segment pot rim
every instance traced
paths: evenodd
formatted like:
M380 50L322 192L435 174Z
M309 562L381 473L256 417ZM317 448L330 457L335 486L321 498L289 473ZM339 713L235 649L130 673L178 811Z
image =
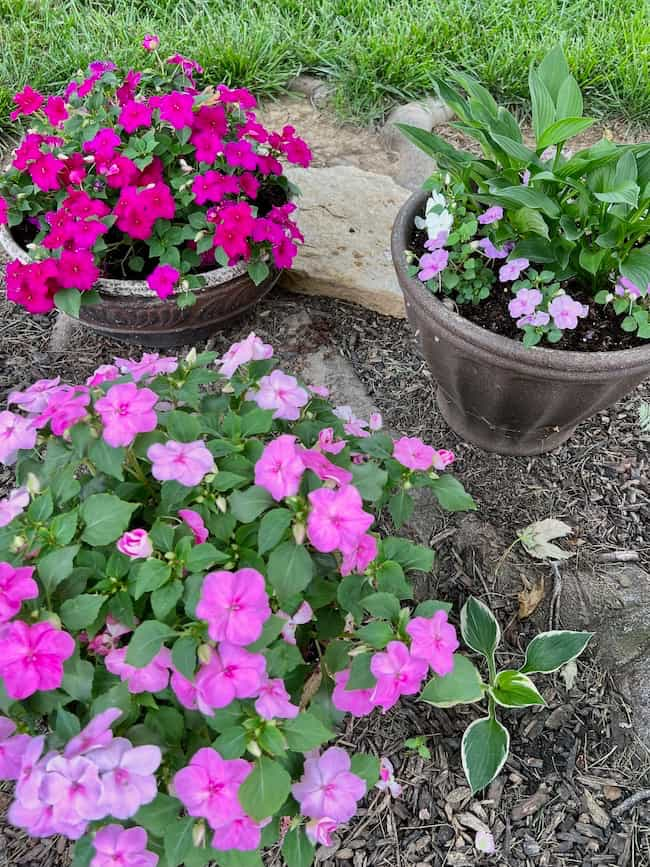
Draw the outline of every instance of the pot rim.
M121 280L104 277L100 277L97 282L96 287L102 294L115 297L127 297L140 296L153 301L161 299L149 287L145 280ZM225 266L202 272L200 276L204 278L206 284L191 291L197 293L202 293L216 286L222 285L248 272L246 263L242 261L233 266ZM0 225L0 245L8 255L26 264L34 261L26 249L17 243L8 226ZM181 294L179 290L174 290L173 295Z
M401 285L408 288L409 299L458 339L467 342L497 358L528 368L550 370L565 373L571 370L584 373L629 372L638 367L647 368L650 361L650 345L631 349L589 352L553 349L538 346L527 348L521 342L493 333L470 321L446 306L417 279L408 275L404 253L407 250L414 219L429 194L425 191L416 191L403 204L395 220L391 235L391 254Z

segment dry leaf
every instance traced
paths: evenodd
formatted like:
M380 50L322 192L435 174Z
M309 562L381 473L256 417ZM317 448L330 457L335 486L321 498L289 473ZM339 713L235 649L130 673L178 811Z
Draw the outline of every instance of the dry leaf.
M518 538L527 552L532 556L538 559L560 560L569 558L574 555L551 543L551 540L565 537L573 532L572 528L565 523L556 519L549 518L530 524L518 533Z
M565 665L560 672L566 686L567 690L571 690L575 683L578 672L576 659L574 659Z
M545 585L544 578L542 575L537 583L523 590L518 594L519 606L518 616L520 620L531 616L538 607L544 598L545 594Z
M319 689L322 681L322 673L319 665L310 676L304 686L300 702L300 709L303 710L307 707Z

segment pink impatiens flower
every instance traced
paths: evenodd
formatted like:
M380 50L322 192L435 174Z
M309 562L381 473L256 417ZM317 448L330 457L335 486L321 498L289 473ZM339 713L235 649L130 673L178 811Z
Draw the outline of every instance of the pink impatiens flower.
M295 633L298 626L303 625L311 621L313 617L313 611L310 605L307 601L303 601L297 610L293 615L289 615L282 611L277 611L277 616L286 621L281 631L282 638L289 644L296 645Z
M379 705L386 711L393 707L401 695L411 695L417 693L428 670L428 664L425 660L411 656L406 645L398 641L390 641L384 652L374 654L372 658L370 668L377 681L372 694L372 700L374 704Z
M42 105L44 101L44 97L37 91L28 85L26 85L23 90L17 93L13 96L13 100L17 107L11 112L10 117L12 121L16 120L20 115L29 115L35 113Z
M195 679L197 691L208 706L214 708L226 707L236 698L250 698L257 695L266 673L266 660L263 655L246 651L241 647L223 641L212 654L209 663L202 666Z
M111 743L113 736L111 729L112 724L123 714L119 708L109 708L95 716L79 734L72 738L65 747L64 756L70 759L88 752L100 747L104 747Z
M489 225L502 219L503 215L503 208L499 206L490 206L483 214L479 215L477 219L479 224L484 225Z
M292 786L292 794L299 804L302 814L312 819L328 818L338 823L347 822L355 814L358 801L365 796L366 788L365 781L350 771L351 765L350 758L344 750L332 746L319 756L310 756L305 761L303 775L300 781Z
M28 735L16 735L16 726L13 721L5 717L0 717L0 780L17 780L20 773L23 755L31 739Z
M96 401L95 410L100 414L104 427L103 438L111 447L130 446L138 434L153 431L157 424L157 416L153 408L158 400L158 394L147 388L138 388L135 383L124 383L111 386L105 396Z
M7 694L13 699L22 700L39 691L48 691L59 688L63 679L63 662L73 655L75 648L75 641L69 634L56 628L48 621L29 625L20 621L13 621L0 635L0 676L3 680Z
M40 428L49 423L52 433L59 436L87 416L87 407L90 402L90 397L87 386L70 386L62 385L53 391L49 392L48 403L45 409L33 422L36 427Z
M372 524L374 519L372 515L363 511L363 500L355 487L349 485L337 490L321 488L311 492L308 497L311 506L307 524L307 533L311 542L318 551L328 553L336 549L347 550L353 549Z
M129 373L135 382L139 382L142 380L150 380L159 375L172 373L176 371L178 366L178 361L176 357L172 356L161 356L157 353L144 353L142 357L139 361L134 359L115 357L114 362L122 373Z
M290 702L290 697L281 678L267 679L259 686L259 694L255 704L255 710L263 719L270 720L277 718L295 718L301 709Z
M147 452L147 457L152 463L152 475L159 481L173 480L187 487L193 487L200 484L203 479L207 474L215 472L216 468L213 456L202 441L182 442L170 440L163 444L157 443L150 446Z
M319 451L311 449L302 449L300 452L300 457L305 467L317 475L320 480L327 481L331 481L335 483L339 486L344 486L352 482L353 477L351 472L332 463Z
M377 539L368 533L359 538L356 544L347 549L343 550L343 559L340 569L341 575L346 576L354 572L362 574L377 556L378 550Z
M54 821L61 820L74 826L82 821L92 821L103 817L106 813L105 808L100 803L103 789L95 762L81 756L70 758L57 755L48 761L40 788L39 795L41 801L54 807Z
M437 249L432 252L422 255L419 261L419 266L418 279L424 282L428 281L441 272L447 267L449 255L448 251L444 249Z
M164 299L172 295L180 277L180 272L175 268L168 264L162 264L157 266L154 270L146 279L149 288L157 294L159 298Z
M206 542L209 536L209 532L204 523L201 515L196 511L189 509L180 509L177 514L192 532L196 544L201 544Z
M39 415L45 410L49 403L50 395L57 390L60 382L60 376L52 379L42 379L35 382L23 391L11 391L7 399L7 405L15 404L31 415Z
M452 464L455 460L455 455L453 451L444 449L434 450L433 463L434 470L441 471L443 470L448 466Z
M337 830L338 823L327 817L319 819L313 819L306 823L305 828L305 832L310 841L315 845L319 844L325 846L330 846L333 842L332 834Z
M90 862L90 867L156 867L159 859L157 855L146 849L148 839L146 831L141 827L134 827L126 829L116 824L111 824L98 829L93 838L93 846L95 850L95 854Z
M453 656L459 645L455 628L447 621L447 613L443 610L438 610L431 618L417 617L413 618L406 627L406 631L411 638L411 655L427 661L433 671L440 676L445 676L453 670L454 663Z
M346 689L351 673L350 669L346 669L335 673L334 677L335 685L332 695L332 701L334 705L338 710L350 713L356 717L362 717L371 713L375 706L372 700L373 688L367 689L358 689L350 690Z
M105 658L105 662L107 670L120 677L120 680L127 683L129 692L135 694L146 692L155 693L159 692L166 688L169 682L169 672L172 667L171 654L168 648L163 647L146 666L138 668L126 663L127 647L112 650Z
M514 248L514 242L505 242L501 248L496 247L489 238L485 237L478 242L478 246L489 259L505 259Z
M305 465L296 444L296 437L288 434L283 434L266 444L262 455L256 463L255 468L255 484L267 490L275 500L279 501L288 496L295 496L298 492Z
M0 527L6 526L14 520L18 515L22 513L29 503L30 497L29 493L26 488L21 487L11 491L7 497L0 500Z
M502 282L517 280L522 272L529 267L530 263L528 259L524 258L516 258L509 261L499 269L499 280Z
M142 529L136 529L126 532L117 540L116 545L117 549L123 554L132 559L147 558L151 557L153 550L153 544L146 530Z
M159 47L160 43L160 39L158 35L154 34L146 34L143 39L142 43L142 47L147 51L155 51Z
M134 747L128 739L118 737L113 739L108 746L92 751L92 760L101 774L102 791L101 804L104 809L104 815L111 815L119 819L128 819L135 815L140 807L153 801L157 794L157 786L155 774L163 758L159 747L153 745Z
M235 572L219 571L208 573L203 581L200 598L196 608L196 617L207 621L209 637L215 641L227 641L235 645L245 646L256 641L261 634L263 625L271 614L264 578L258 571L252 568L244 568Z
M318 447L321 451L334 454L337 454L346 447L346 442L343 440L336 441L333 428L329 427L321 430L318 437Z
M34 567L15 567L6 562L0 562L0 623L6 622L15 616L20 610L23 600L37 598L39 593L38 586L32 577L34 571Z
M508 309L511 316L516 319L529 315L534 313L537 307L543 300L543 294L537 289L532 289L522 288L517 292L515 297L508 303Z
M435 451L431 446L425 445L419 437L402 437L394 443L393 457L402 465L414 471L426 471L432 468Z
M37 432L31 421L10 411L7 410L0 412L0 462L11 466L17 459L18 451L32 449L36 442Z
M252 851L259 847L261 840L261 828L271 820L267 819L264 823L256 823L239 809L238 814L233 815L227 823L216 828L212 840L212 845L215 850L224 852L235 851Z
M398 797L402 791L402 787L396 782L394 774L394 769L392 764L388 758L382 757L380 760L380 778L375 787L380 791L384 791L388 790L393 797Z
M252 770L252 764L242 759L225 760L214 748L203 748L197 751L188 765L177 772L173 779L174 792L184 806L190 816L205 818L214 829L226 823L241 811L237 795L239 787Z
M559 329L575 329L578 324L578 319L586 317L589 312L589 307L578 302L565 294L556 296L549 305L548 310L553 319L555 326Z
M233 344L227 352L216 363L221 374L227 378L231 378L239 367L252 361L271 358L273 354L273 349L271 345L263 343L261 339L252 331L245 340Z
M309 402L309 394L305 389L299 386L295 377L286 374L276 369L272 373L260 379L258 390L247 392L247 399L254 400L261 409L274 410L273 418L291 421L296 421L300 416L301 408Z

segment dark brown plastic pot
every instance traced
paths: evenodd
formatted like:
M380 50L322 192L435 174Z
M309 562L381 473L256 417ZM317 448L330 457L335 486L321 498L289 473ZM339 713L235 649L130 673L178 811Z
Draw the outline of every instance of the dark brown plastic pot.
M419 191L407 200L397 216L392 233L392 258L404 294L408 318L436 382L438 407L450 427L462 437L486 450L509 455L534 455L554 449L569 438L578 424L618 400L650 375L650 347L608 352L573 352L536 347L527 349L521 343L490 332L468 321L432 295L419 280L408 276L405 252L411 242L414 217L423 210L427 194Z
M219 268L203 273L205 286L194 291L198 301L190 307L179 308L173 297L163 300L155 296L144 281L116 280L101 278L96 287L101 298L100 303L81 306L79 320L96 331L116 339L149 347L165 348L204 339L216 332L226 323L248 310L270 291L281 273L278 269L272 268L267 278L256 286L247 274L245 265L241 264L230 268ZM31 261L28 252L18 244L5 227L0 227L0 244L9 256L25 262Z

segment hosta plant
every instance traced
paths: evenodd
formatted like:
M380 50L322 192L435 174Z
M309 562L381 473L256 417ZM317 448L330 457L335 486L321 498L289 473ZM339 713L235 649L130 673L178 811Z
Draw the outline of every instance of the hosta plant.
M165 59L159 55L157 39L144 42L150 61L140 70L120 70L111 62L93 62L83 80L70 82L62 95L44 95L27 86L14 96L13 120L30 124L0 182L0 224L7 224L15 239L28 248L34 263L11 262L7 269L7 296L33 313L46 313L55 306L77 315L81 303L97 302L96 284L99 278L145 279L152 293L185 307L197 300L193 291L203 285L202 271L243 262L256 284L265 279L271 268L289 268L303 238L293 218L295 188L288 182L281 160L308 166L311 158L309 148L290 125L271 133L255 118L255 98L245 89L198 84L203 71L197 62L177 54Z
M532 346L543 340L556 344L584 320L581 349L597 342L599 330L613 331L614 349L619 325L609 325L609 307L619 319L622 331L650 339L650 244L647 239L650 215L650 143L634 145L617 144L605 138L589 147L573 151L570 140L590 128L595 120L583 116L583 99L560 48L554 49L529 76L534 141L526 142L515 116L496 102L485 88L463 72L452 75L456 88L438 81L439 95L457 115L455 126L480 145L481 157L457 148L435 134L403 125L404 134L437 160L439 171L427 182L431 193L424 213L416 219L416 228L424 234L412 251L412 272L433 292L450 296L466 313L489 298L504 298L505 330L518 329L526 345ZM494 317L494 328L504 329Z
M431 571L435 553L398 536L380 536L374 524L384 506L397 528L411 515L414 488L430 487L444 510L473 509L473 501L447 469L455 456L406 436L395 440L381 429L380 416L359 420L349 407L332 407L323 388L305 385L274 367L271 348L252 334L221 357L192 351L184 360L150 355L99 367L83 386L45 380L9 395L10 409L0 412L0 460L15 467L17 487L0 503L0 774L16 784L8 819L36 837L60 834L76 841L75 866L199 867L212 861L224 867L260 867L262 849L278 846L288 867L309 866L316 846L351 819L371 786L399 792L389 761L329 745L344 714L387 713L402 696L414 696L439 707L487 700L487 716L478 715L463 738L463 763L473 792L483 788L501 768L508 752L508 733L496 716L497 709L543 703L528 674L554 670L581 652L590 636L584 633L548 633L532 641L521 669L496 672L495 654L500 631L488 608L471 598L461 612L460 631L470 653L486 657L485 672L463 653L445 601L414 601L408 573Z

